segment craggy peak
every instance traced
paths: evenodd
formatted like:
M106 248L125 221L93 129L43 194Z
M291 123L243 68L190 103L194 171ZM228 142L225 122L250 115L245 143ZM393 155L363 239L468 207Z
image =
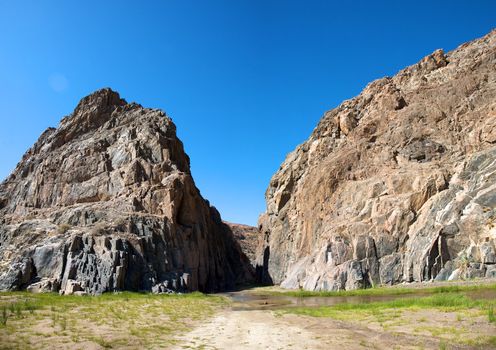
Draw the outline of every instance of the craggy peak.
M1 246L0 289L27 289L31 291L56 291L64 294L81 293L99 293L118 290L153 291L214 291L232 289L237 285L253 281L252 266L236 242L229 227L222 223L219 213L202 198L190 174L189 159L176 135L174 124L162 111L144 108L134 103L128 104L110 89L102 89L82 99L72 114L62 120L57 129L48 129L25 155L10 177L0 185L1 218L0 225Z

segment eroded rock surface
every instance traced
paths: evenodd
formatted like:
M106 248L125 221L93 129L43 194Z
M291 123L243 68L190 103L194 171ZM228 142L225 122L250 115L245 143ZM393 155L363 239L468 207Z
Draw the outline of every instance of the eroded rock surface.
M255 269L256 263L256 251L259 243L260 233L257 227L241 224L227 222L223 222L228 226L232 232L236 240L239 244L243 253L249 258L251 264Z
M119 290L152 290L156 292L181 291L217 291L232 288L238 283L252 282L253 270L235 240L229 227L222 222L219 213L204 200L195 185L190 172L189 159L176 135L175 124L161 111L126 102L110 89L103 89L83 98L71 115L63 119L58 127L47 129L25 155L14 171L0 186L0 290L27 288L34 291L59 291L63 293L96 293Z
M315 290L351 289L380 284L392 284L404 281L417 281L495 276L496 206L496 30L484 37L463 45L448 54L438 50L394 76L377 80L368 85L360 95L325 113L309 139L289 154L279 170L272 178L266 193L267 209L258 223L264 239L258 251L258 270L266 282L281 283L282 287Z

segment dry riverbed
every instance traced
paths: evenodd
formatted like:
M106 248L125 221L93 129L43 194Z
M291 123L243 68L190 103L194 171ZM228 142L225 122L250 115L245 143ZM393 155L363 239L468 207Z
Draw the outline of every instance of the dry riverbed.
M253 289L213 296L196 293L188 295L158 295L129 293L111 294L95 297L60 296L51 294L39 295L24 293L0 293L0 349L52 349L56 348L77 349L101 349L105 348L128 349L367 349L496 349L496 283L483 284L479 282L385 288L339 293L324 293L288 292L274 287Z

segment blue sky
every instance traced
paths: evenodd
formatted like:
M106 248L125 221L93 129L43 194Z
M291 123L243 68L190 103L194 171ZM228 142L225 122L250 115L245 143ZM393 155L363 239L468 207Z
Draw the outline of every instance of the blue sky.
M25 152L48 126L56 126L61 118L71 112L80 98L97 89L108 86L118 91L126 100L165 110L173 118L191 161L193 176L204 197L219 209L225 220L255 225L259 214L265 210L264 193L270 179L288 153L307 138L324 112L359 93L369 81L397 72L438 48L450 50L467 41L484 35L496 26L496 1L279 1L244 0L206 1L172 0L133 2L129 1L19 1L0 1L0 179L8 175Z

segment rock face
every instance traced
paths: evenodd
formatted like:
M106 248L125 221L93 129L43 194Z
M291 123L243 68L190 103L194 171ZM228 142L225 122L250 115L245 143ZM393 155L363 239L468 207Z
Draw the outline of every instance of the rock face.
M176 135L175 124L161 111L126 102L110 89L104 89L82 99L72 114L62 120L58 128L48 128L25 155L14 171L0 186L0 290L27 288L34 291L59 291L63 293L96 293L119 290L188 291L217 291L232 288L238 283L252 282L253 270L235 240L229 227L222 222L219 213L204 200L195 185L190 172L189 159Z
M484 37L463 45L448 54L438 50L394 76L377 80L368 85L360 95L325 113L309 139L289 154L278 172L274 175L266 192L267 209L258 222L263 236L257 259L259 273L264 281L278 283L287 288L303 287L308 290L336 290L412 281L496 276L496 30Z
M251 265L255 268L257 259L256 254L257 246L258 248L260 234L258 228L252 226L234 223L224 222L231 230L243 253L247 256L250 261Z

